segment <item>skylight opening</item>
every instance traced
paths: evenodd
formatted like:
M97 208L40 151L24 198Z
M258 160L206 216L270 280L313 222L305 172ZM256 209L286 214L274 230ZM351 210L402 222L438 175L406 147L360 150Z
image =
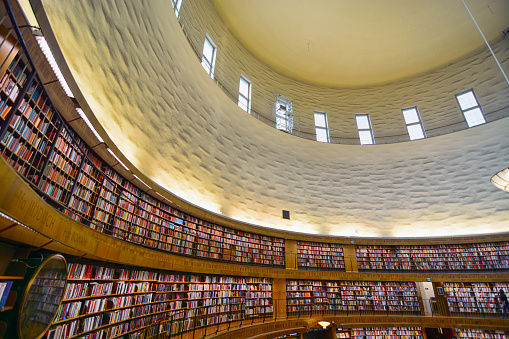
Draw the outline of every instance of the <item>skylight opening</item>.
M472 89L456 95L456 98L469 128L482 124L486 123L485 117L480 106L478 101Z

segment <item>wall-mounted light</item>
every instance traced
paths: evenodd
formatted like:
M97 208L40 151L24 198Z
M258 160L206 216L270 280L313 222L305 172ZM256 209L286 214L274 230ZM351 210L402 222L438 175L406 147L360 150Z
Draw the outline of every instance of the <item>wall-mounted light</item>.
M68 97L75 98L67 83L59 68L55 59L48 45L44 36L40 35L35 35L36 40L56 76L58 80L65 92Z
M509 192L509 168L505 168L493 176L492 175L491 182L492 184L497 187L504 191Z
M318 324L324 328L322 329L326 329L328 325L329 327L330 323L331 322L323 321L319 321Z
M104 141L92 125L85 114L81 108L76 108L76 110L80 116L91 130L96 137L99 141L100 143L104 143Z
M117 160L119 164L123 166L128 172L129 170L121 160L114 154L112 150L108 148L107 151Z
M142 180L135 174L133 174L133 177L142 183L147 187L150 189L152 188Z

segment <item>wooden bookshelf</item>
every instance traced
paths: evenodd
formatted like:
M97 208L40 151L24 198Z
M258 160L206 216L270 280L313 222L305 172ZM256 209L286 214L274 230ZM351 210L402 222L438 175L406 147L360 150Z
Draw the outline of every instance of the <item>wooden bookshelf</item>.
M405 271L468 271L491 270L509 270L509 242L499 242L464 244L424 245L416 245L412 246L406 245L356 245L356 251L359 270L364 271L372 270Z
M422 328L418 327L377 327L373 328L353 328L350 332L350 338L378 339L380 338L393 339L419 339L426 338L423 334Z
M209 326L252 317L272 317L273 310L272 297L272 279L266 278L199 275L180 273L169 273L108 267L77 263L68 264L68 282L65 288L64 299L48 335L48 339L81 337L87 335L94 337L105 335L109 338L137 333L143 330L149 325L158 321L174 319L172 332L179 333L192 328Z
M287 313L290 317L302 314L330 314L367 313L410 314L420 314L421 309L416 286L414 282L384 282L362 281L326 281L304 280L287 280Z
M71 197L75 181L78 175L83 157L82 151L74 142L75 138L74 134L70 129L63 127L61 129L54 146L50 152L48 159L49 160L42 177L39 187L41 191L56 201L66 206Z
M145 193L98 158L81 139L61 118L28 60L22 49L6 69L0 80L0 153L18 172L35 185L41 194L55 202L57 207L70 217L98 231L139 245L179 254L240 263L284 267L284 239L239 231L204 221L177 210Z
M300 268L331 269L344 270L345 266L342 244L309 242L297 241L297 260L299 269Z
M509 283L471 282L473 283L461 282L444 282L444 289L449 309L451 315L460 315L491 316L502 317L502 312L498 298L499 290L509 291Z
M3 156L11 166L33 183L37 183L39 179L50 148L54 140L61 123L58 116L54 115L53 110L42 97L41 91L34 77L34 73L28 65L25 56L21 52L14 59L0 79L0 121L1 125L0 132L0 150Z

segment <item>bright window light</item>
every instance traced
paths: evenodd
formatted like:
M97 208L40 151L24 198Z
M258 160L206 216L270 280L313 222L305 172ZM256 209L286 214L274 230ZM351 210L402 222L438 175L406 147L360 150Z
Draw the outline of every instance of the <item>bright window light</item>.
M216 52L217 49L215 45L207 34L205 39L202 57L202 62L201 60L202 65L209 75L213 78Z
M330 142L329 135L327 120L327 116L325 112L321 112L315 111L314 114L315 125L316 135L316 140L320 142L326 142L326 143Z
M175 16L176 14L177 18L179 17L180 7L181 9L182 0L171 0L171 3L175 11Z
M455 95L467 123L468 127L471 127L486 123L484 115L473 91L474 90L469 90L462 93Z
M361 145L370 144L374 144L374 139L371 124L370 119L368 114L358 114L356 115L356 119L359 135L360 143Z
M251 82L246 78L242 75L241 74L239 85L239 92L238 105L247 112L250 113L251 99Z
M35 36L36 39L42 51L56 76L65 92L68 97L74 98L74 96L63 76L50 49L48 45L44 36Z
M283 131L287 132L291 134L293 129L293 104L291 99L283 95L278 94L276 104L276 128Z
M411 140L421 139L425 137L424 129L422 123L417 107L410 107L408 108L402 109L402 111L407 128L408 133Z

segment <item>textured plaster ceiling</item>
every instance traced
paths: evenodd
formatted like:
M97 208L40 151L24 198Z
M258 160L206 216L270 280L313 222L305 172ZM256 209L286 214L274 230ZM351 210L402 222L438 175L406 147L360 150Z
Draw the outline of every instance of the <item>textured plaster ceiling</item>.
M372 0L315 0L311 1L293 0L211 0L223 21L240 42L254 55L276 71L307 83L340 87L361 87L387 83L421 74L448 64L485 46L484 42L461 0L429 0L425 1L391 0L378 1ZM487 39L491 41L500 37L500 31L509 26L509 0L465 0Z
M293 137L268 126L246 114L239 114L239 109L210 78L194 55L176 20L167 20L173 13L168 0L141 1L74 1L44 0L49 23L42 26L51 48L65 60L63 71L78 101L96 126L99 122L106 132L105 141L116 145L133 167L174 194L205 209L241 221L290 231L345 236L380 237L421 237L506 232L509 228L508 196L489 182L491 175L508 165L508 141L505 132L509 126L509 118L451 134L412 142L370 146L326 144ZM292 219L288 221L281 219L281 209L290 210Z

